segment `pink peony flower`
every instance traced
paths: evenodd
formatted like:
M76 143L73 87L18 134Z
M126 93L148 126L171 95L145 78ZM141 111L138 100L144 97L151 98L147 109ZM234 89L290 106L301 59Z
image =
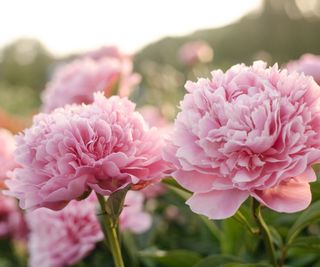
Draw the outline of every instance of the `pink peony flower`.
M0 194L0 238L12 238L18 240L25 239L28 231L27 230L26 224L22 213L18 206L16 199Z
M186 43L180 48L178 55L181 62L182 63L186 65L194 65L195 63L202 62L202 63L209 62L212 60L213 56L213 51L209 44L207 42L203 41L194 41Z
M313 77L316 82L320 85L320 57L319 55L305 54L298 60L289 62L286 67L290 73L291 72L296 71L300 73L304 73L305 75L309 75Z
M93 101L93 93L99 91L104 91L107 96L111 95L115 87L118 87L119 95L122 96L126 96L130 94L132 90L140 81L140 77L137 73L132 73L132 62L129 56L122 56L118 50L109 48L113 51L109 53L103 52L91 53L59 68L54 75L52 79L47 85L42 95L42 99L43 103L42 107L42 111L49 112L58 107L62 107L67 104L79 104L83 103L88 104Z
M152 216L148 213L143 211L144 196L141 192L137 191L129 191L126 196L124 204L124 207L120 216L120 230L128 230L134 233L139 234L144 232L150 228L152 223Z
M75 264L87 256L95 247L96 243L103 240L103 234L96 215L96 210L97 202L94 194L91 194L89 198L80 202L76 201L71 201L64 209L57 211L53 211L49 209L43 208L27 213L27 221L30 228L29 247L30 256L29 263L30 267L36 266L55 267L61 267ZM142 211L144 198L142 193L134 191L129 191L125 200L125 206L120 216L120 227L122 231L126 229L135 233L141 233L150 228L152 222L151 215Z
M49 209L43 208L38 209L31 212L27 213L27 220L30 230L28 247L30 256L29 259L29 267L39 266L50 267L58 267L69 266L75 264L84 258L94 249L97 242L103 240L103 234L96 216L95 208L96 204L95 198L90 198L80 202L76 201L72 201L63 209L59 211L53 211Z
M256 62L250 67L239 65L234 66L224 73L219 70L212 72L212 79L200 79L197 83L187 82L186 87L188 92L181 103L181 111L176 118L173 136L165 154L166 159L172 162L176 169L172 174L180 184L195 194L186 202L194 212L202 214L214 219L222 219L232 216L250 195L274 211L291 213L305 209L311 201L309 182L316 181L316 176L310 165L320 161L320 87L310 78L296 73L288 74L286 70L279 71L277 65L269 69L264 62Z
M1 184L6 178L7 180L7 172L11 170L15 167L15 164L13 156L13 152L15 149L15 141L12 134L7 130L5 129L1 129L0 127L0 180Z
M39 114L34 118L33 126L17 137L17 149L14 156L21 167L15 169L12 179L8 180L7 184L10 190L9 194L19 198L22 209L31 209L41 207L47 207L53 209L62 209L70 200L78 198L92 189L101 195L107 195L130 184L142 187L147 184L160 180L168 169L167 163L161 157L163 142L156 128L149 128L145 123L141 115L134 111L135 105L127 99L114 96L108 99L100 93L96 93L94 102L89 105L75 105L57 109L50 114Z

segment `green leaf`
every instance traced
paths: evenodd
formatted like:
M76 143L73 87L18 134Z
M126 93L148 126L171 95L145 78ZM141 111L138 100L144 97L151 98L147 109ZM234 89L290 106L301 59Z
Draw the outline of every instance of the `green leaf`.
M112 218L117 219L121 213L126 195L131 186L129 184L128 186L111 194L106 201L105 210L109 216L110 215Z
M300 215L294 224L290 229L288 233L286 241L287 245L291 245L294 240L303 229L310 224L320 220L320 200L310 205L311 206Z
M271 226L269 226L270 233L271 235L271 239L274 244L279 248L281 248L283 245L283 241L281 236L277 230L277 229Z
M222 233L220 242L221 248L222 253L226 255L239 255L245 248L246 244L245 240L246 236L249 238L250 236L245 234L247 232L243 230L239 231L239 223L232 218L228 218L230 219L226 219L221 222L222 228Z
M127 252L130 259L130 266L133 267L137 267L139 263L138 258L138 252L136 243L133 236L131 232L127 230L123 231L122 232L122 236L123 244L125 247Z
M305 249L310 253L311 252L319 253L320 251L320 237L316 236L309 236L307 237L299 237L294 240L292 244L291 242L291 247L296 247L300 248Z
M180 189L186 192L189 192L191 195L191 192L181 186L177 183L177 181L170 177L166 177L168 178L162 179L161 183L162 183L166 185L171 186L175 188Z
M192 193L181 187L176 181L171 178L166 178L161 181L168 189L172 191L180 197L185 200L186 200L192 196Z
M221 267L226 265L224 264L231 263L241 263L241 260L238 260L240 259L233 256L223 255L211 255L207 257L198 262L194 267L210 267L208 266Z
M140 252L140 256L150 258L165 267L192 267L198 262L201 260L201 255L193 251L183 250L179 250L165 251L154 249L150 249L148 250L142 251Z

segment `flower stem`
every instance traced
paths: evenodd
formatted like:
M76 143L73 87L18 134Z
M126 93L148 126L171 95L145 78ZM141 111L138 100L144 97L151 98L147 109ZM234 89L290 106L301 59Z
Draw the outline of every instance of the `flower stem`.
M247 228L252 235L256 235L259 234L259 229L257 229L251 226L251 225L244 215L242 214L240 210L238 210L234 216L233 218Z
M252 207L252 211L255 221L256 221L264 240L266 248L267 248L270 260L270 261L274 267L278 266L276 257L275 252L274 246L271 239L271 234L269 229L261 214L261 205L257 200L253 198Z
M100 206L102 210L103 219L102 222L104 230L105 238L107 242L109 245L114 261L116 267L124 267L124 265L122 257L118 234L117 231L118 225L118 221L114 221L111 217L106 211L106 202L104 196L97 194L98 199Z

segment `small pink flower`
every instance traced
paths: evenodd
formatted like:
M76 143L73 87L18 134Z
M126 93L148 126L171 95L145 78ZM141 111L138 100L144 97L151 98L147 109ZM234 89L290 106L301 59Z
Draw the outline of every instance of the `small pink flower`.
M114 96L108 99L100 93L96 93L94 102L89 105L75 105L57 109L50 114L39 114L34 118L33 126L17 137L17 149L15 153L15 158L20 167L15 169L11 179L6 182L10 190L8 194L17 197L20 201L20 206L24 209L32 209L40 207L47 207L53 209L62 209L70 200L78 198L91 189L102 195L108 195L130 184L137 185L137 187L157 181L163 178L168 169L167 163L161 157L163 142L156 128L149 128L145 123L141 115L134 111L135 105L127 99Z
M15 167L15 161L14 163L13 153L15 149L15 141L12 134L7 130L5 129L1 129L0 127L0 180L1 184L6 178L7 180L7 172L11 170Z
M107 96L111 95L116 86L120 96L128 96L132 90L140 81L140 77L137 73L132 73L132 61L130 57L123 55L115 48L111 49L111 46L109 53L103 51L89 54L59 68L54 74L52 79L47 85L42 95L43 106L42 107L42 111L49 112L58 107L62 107L67 104L90 104L93 100L93 93L99 91L104 91Z
M27 227L22 213L18 206L16 199L0 194L0 238L12 238L18 240L22 240L26 238L27 234Z
M139 234L144 232L150 228L152 223L152 219L151 215L143 211L144 196L141 192L137 191L129 191L126 196L124 204L124 207L120 216L120 230L125 230L126 229L134 233Z
M95 208L96 204L95 198L90 198L80 202L76 201L71 201L64 209L57 211L53 211L49 209L43 208L38 209L31 212L27 213L27 220L30 230L28 247L30 256L29 263L29 267L60 267L69 266L75 264L84 258L94 249L97 242L103 240L103 234L96 216Z
M195 63L202 62L202 63L209 62L212 60L213 56L213 51L209 44L204 41L193 41L191 42L186 43L180 48L178 56L181 62L182 63L186 65L194 65Z
M264 62L256 62L250 68L242 64L234 66L224 73L220 70L212 71L212 79L200 79L197 83L187 82L186 87L188 92L181 103L181 111L176 118L173 136L165 154L167 160L173 163L176 169L172 174L180 184L195 194L186 202L194 212L202 214L214 219L222 219L232 216L250 195L274 211L291 213L305 209L310 204L311 196L309 182L316 181L316 176L310 165L320 161L320 88L311 78L296 73L288 74L286 70L279 71L277 65L269 69Z
M318 55L306 54L302 56L301 56L299 60L289 62L286 67L290 73L291 72L296 71L300 73L304 73L305 75L309 75L313 77L316 82L320 85L320 56Z
M129 55L125 54L118 49L118 47L114 46L103 46L98 49L91 51L87 52L89 53L84 54L84 57L88 57L93 59L94 60L99 60L103 58L113 58L122 61L131 60L131 58Z
M103 238L103 234L96 215L97 201L95 195L91 194L89 198L80 202L72 200L64 209L58 211L42 208L27 213L27 221L30 229L29 244L28 243L30 256L29 263L30 267L36 266L55 267L61 267L75 264L87 256L95 247L96 243L100 242ZM125 200L125 205L119 219L121 230L128 230L138 234L143 232L149 229L153 220L150 215L143 211L143 204L144 198L142 193L134 191L129 191Z

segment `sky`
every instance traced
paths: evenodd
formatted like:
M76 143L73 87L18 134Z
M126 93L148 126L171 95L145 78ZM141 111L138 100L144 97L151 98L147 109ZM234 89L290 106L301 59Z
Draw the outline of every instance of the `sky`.
M247 13L260 7L261 0L164 0L158 1L148 0L27 0L0 0L0 48L21 37L34 38L38 39L53 53L57 55L64 55L74 52L82 52L105 45L116 45L126 52L134 53L149 43L166 36L185 35L199 29L218 27L228 24L237 20Z

